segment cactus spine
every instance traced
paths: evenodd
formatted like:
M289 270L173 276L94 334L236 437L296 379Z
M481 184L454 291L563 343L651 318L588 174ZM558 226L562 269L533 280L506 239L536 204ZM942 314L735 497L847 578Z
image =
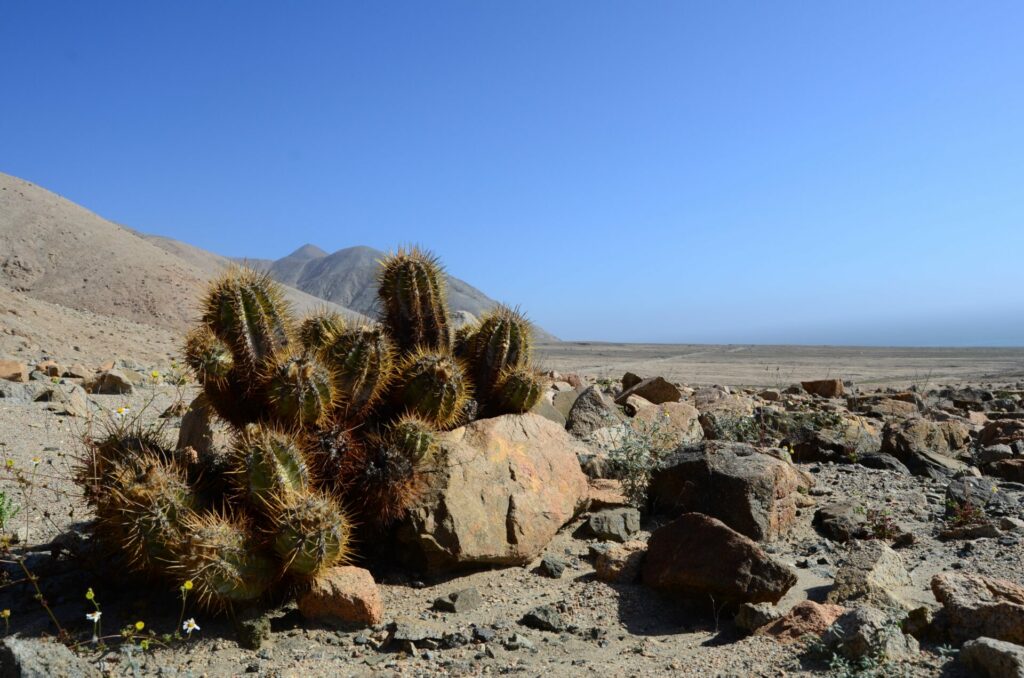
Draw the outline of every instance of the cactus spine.
M235 361L250 370L258 370L271 361L276 353L288 347L290 331L289 307L285 301L280 287L265 274L246 269L231 269L212 284L204 303L203 323L220 339L231 348Z

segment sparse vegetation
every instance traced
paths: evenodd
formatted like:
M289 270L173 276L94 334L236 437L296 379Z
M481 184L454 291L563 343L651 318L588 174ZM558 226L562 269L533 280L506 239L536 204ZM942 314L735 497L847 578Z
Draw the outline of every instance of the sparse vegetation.
M625 498L635 507L643 510L646 506L648 488L653 471L657 468L662 456L672 449L672 435L665 427L665 417L655 417L650 423L634 421L633 425L623 426L623 436L620 444L608 453L614 475L621 480Z

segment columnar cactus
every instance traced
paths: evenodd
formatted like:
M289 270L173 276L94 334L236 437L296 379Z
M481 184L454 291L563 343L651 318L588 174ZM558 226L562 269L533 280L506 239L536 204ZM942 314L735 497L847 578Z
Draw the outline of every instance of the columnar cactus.
M399 367L396 379L396 400L402 406L442 430L459 423L463 410L471 396L471 388L461 363L448 353L425 350L417 350L407 356Z
M378 281L380 298L384 311L384 320L394 341L401 351L410 351L418 347L426 349L447 350L451 344L451 336L446 298L445 272L436 257L417 248L399 250L382 261Z
M95 534L101 542L127 555L133 568L153 576L193 581L199 603L214 612L301 589L330 568L351 561L354 525L377 532L403 516L422 494L426 469L441 450L439 432L470 421L479 412L489 415L528 411L540 398L540 386L530 364L531 328L521 313L503 306L485 315L479 323L451 332L443 268L434 256L413 247L383 259L379 279L381 323L349 326L338 314L322 309L297 322L292 316L280 287L264 274L236 267L212 282L203 302L200 323L185 339L185 359L203 390L196 402L231 425L235 436L227 452L174 451L157 435L134 424L116 427L93 443L76 476L97 516Z
M367 325L350 329L339 334L324 350L324 359L333 371L338 391L344 395L344 405L351 416L362 416L374 408L380 401L393 375L394 369L394 349L391 341L381 326Z

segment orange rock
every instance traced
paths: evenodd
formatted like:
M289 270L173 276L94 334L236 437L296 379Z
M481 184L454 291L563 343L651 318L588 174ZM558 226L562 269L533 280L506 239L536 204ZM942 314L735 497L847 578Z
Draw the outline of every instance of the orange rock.
M370 573L362 568L351 566L332 567L315 580L311 588L298 599L298 609L306 618L315 619L331 618L349 622L362 623L370 626L380 623L383 619L383 606L379 590Z
M594 510L624 506L629 505L623 493L621 481L614 479L589 479L589 509Z
M28 369L25 364L10 360L0 360L0 379L16 382L28 382Z
M595 571L595 577L599 580L611 583L632 583L637 579L647 545L642 541L633 540L621 544L612 544L597 554L594 561Z
M783 617L756 631L760 635L768 635L784 642L795 642L799 641L809 634L820 636L843 614L848 610L844 606L833 604L821 604L808 600L797 604Z

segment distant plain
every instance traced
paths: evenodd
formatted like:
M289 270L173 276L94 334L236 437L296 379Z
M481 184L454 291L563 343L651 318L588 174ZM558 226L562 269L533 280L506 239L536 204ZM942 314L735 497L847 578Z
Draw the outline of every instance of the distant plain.
M801 380L839 378L861 385L905 387L916 384L920 388L971 383L1011 383L1024 380L1024 347L998 348L910 348L807 346L662 344L624 344L593 342L563 342L537 346L536 360L542 368L616 379L629 370L643 377L661 376L671 381L693 385L706 384L740 385L784 388Z

